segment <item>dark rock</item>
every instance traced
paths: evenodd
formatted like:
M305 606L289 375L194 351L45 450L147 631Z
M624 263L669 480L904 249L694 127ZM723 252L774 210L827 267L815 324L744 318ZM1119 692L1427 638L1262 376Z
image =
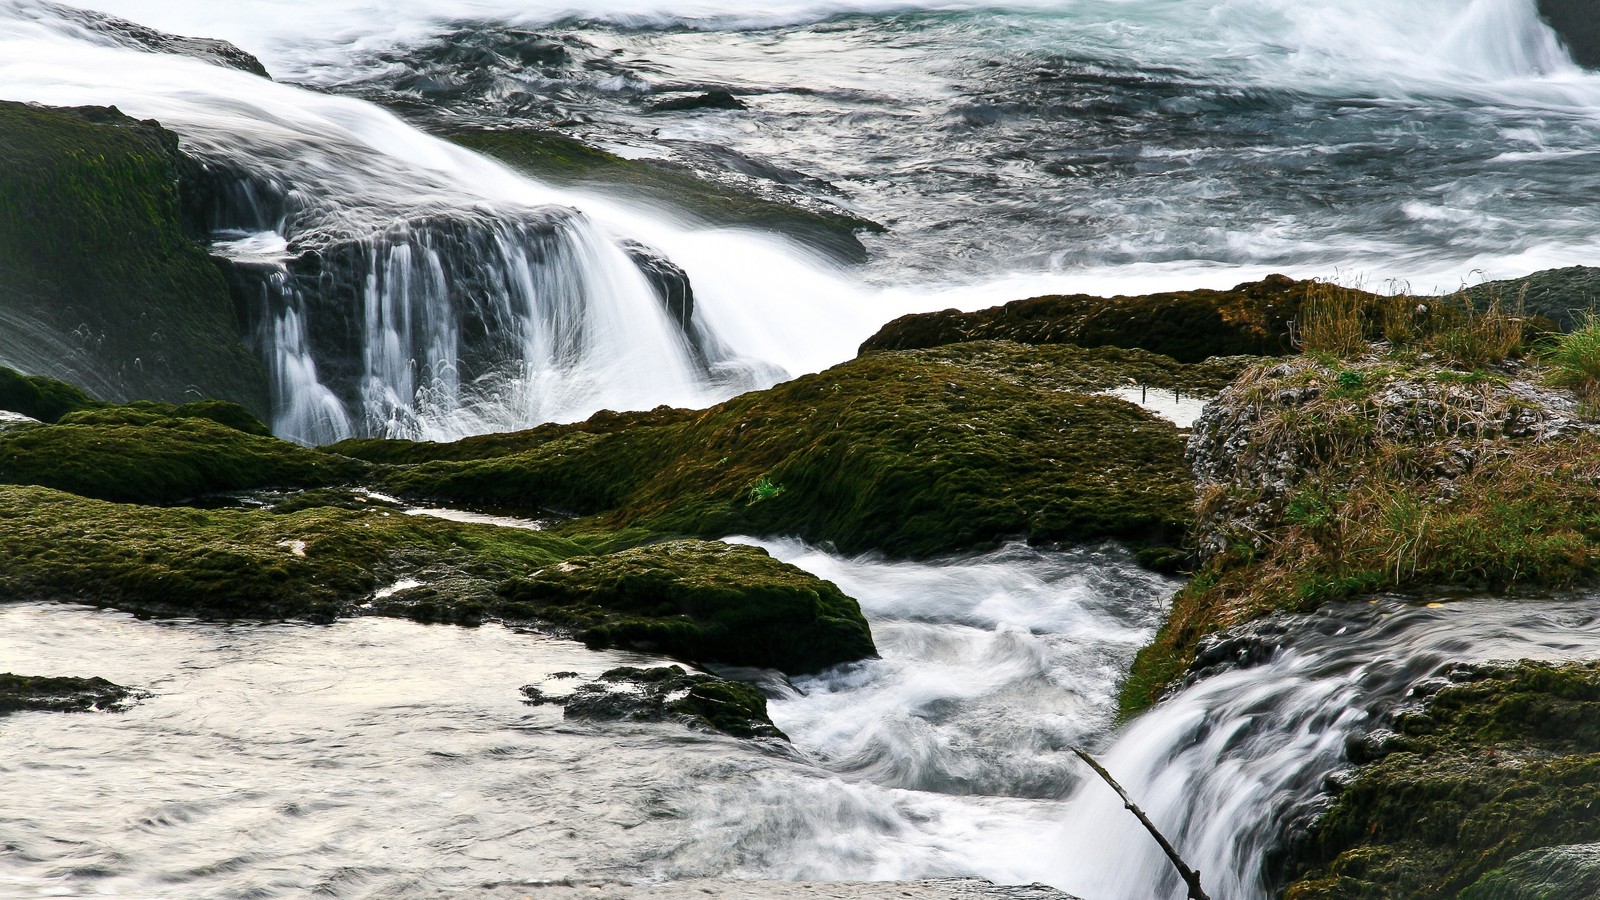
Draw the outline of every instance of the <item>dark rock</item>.
M125 47L161 53L187 56L268 78L268 72L255 56L226 41L215 39L179 36L158 31L136 23L100 12L41 1L38 6L49 11L51 15L76 23Z
M261 416L268 408L266 377L260 364L239 339L240 331L228 285L201 242L209 233L210 180L199 164L179 151L178 137L153 122L138 122L111 108L51 109L0 101L0 269L0 365L77 384L101 400L144 398L180 403L207 396L230 400Z
M690 674L678 666L647 668L624 667L608 670L597 681L582 685L566 696L551 696L534 685L520 688L529 705L559 704L564 706L566 719L601 721L677 721L697 730L714 731L745 738L788 739L768 718L765 697L757 687L704 674Z
M1399 713L1391 732L1366 750L1369 761L1337 787L1334 804L1316 823L1291 865L1301 873L1284 895L1291 900L1361 897L1470 898L1587 897L1594 891L1568 888L1574 885L1600 885L1600 859L1592 846L1600 837L1600 663L1554 665L1525 661L1514 666L1460 668L1454 673L1458 683L1440 690L1423 707Z
M724 90L713 90L704 93L676 96L657 101L648 105L645 111L652 113L706 109L729 110L740 110L748 108L745 103L728 91Z
M1541 848L1515 857L1504 866L1491 872L1462 892L1460 900L1568 900L1572 898L1600 897L1600 844L1584 844Z
M502 589L505 601L497 610L509 619L524 616L570 628L590 646L628 648L692 661L772 667L795 675L875 655L869 629L856 603L831 583L770 557L763 549L701 541L672 541L599 556L571 558L508 582Z
M1592 0L1538 0L1537 4L1540 15L1558 34L1576 62L1580 65L1591 68L1600 67L1600 19Z
M692 319L694 310L694 300L693 289L688 274L657 251L637 241L627 240L622 242L622 247L629 257L645 276L657 294L669 316L688 337L693 335Z
M1594 311L1600 303L1600 267L1573 266L1565 268L1546 270L1520 278L1488 282L1465 289L1463 293L1481 307L1496 298L1529 315L1546 318L1562 331L1568 331L1583 323L1586 315ZM1586 6L1590 11L1590 22L1600 23L1600 12ZM1597 36L1597 50L1600 50L1600 36Z
M1203 290L1105 298L1086 295L1046 296L1012 302L999 307L965 313L954 310L908 315L891 321L862 345L861 351L924 348L969 341L1002 339L1031 344L1074 344L1086 347L1110 346L1143 349L1171 357L1181 363L1195 363L1213 356L1278 355L1291 352L1290 326L1314 283L1273 275L1261 281L1241 284L1228 291Z
M72 712L98 710L103 711L118 711L141 697L141 693L100 678L25 676L0 672L0 716L18 711L43 711Z

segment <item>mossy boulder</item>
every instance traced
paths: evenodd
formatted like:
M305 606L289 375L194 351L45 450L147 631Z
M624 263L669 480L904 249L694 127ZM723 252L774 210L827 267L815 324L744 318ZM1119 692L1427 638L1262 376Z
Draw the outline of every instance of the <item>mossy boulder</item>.
M1471 671L1460 676L1468 681L1441 691L1422 711L1401 714L1393 725L1395 736L1337 792L1335 804L1320 818L1300 852L1303 874L1286 892L1288 900L1343 898L1529 896L1489 893L1492 883L1509 884L1513 876L1506 872L1465 894L1461 893L1488 873L1537 848L1600 842L1600 663L1557 665L1525 662L1514 667Z
M1521 278L1493 281L1465 288L1461 293L1481 308L1496 300L1526 315L1541 317L1563 331L1571 330L1582 322L1586 314L1600 307L1600 267L1574 266L1541 271Z
M76 386L47 377L26 375L0 365L0 409L17 413L48 423L55 422L68 413L102 407L109 404L94 399Z
M446 138L550 183L607 192L626 192L630 200L652 202L674 208L708 225L769 231L789 237L849 261L864 261L867 254L855 232L884 230L881 225L847 213L805 207L771 200L742 188L703 180L687 169L659 160L629 160L554 131L530 129L470 129L446 133Z
M177 137L153 122L136 121L111 108L52 109L0 101L0 269L0 363L83 386L96 397L111 400L142 398L178 403L204 397L232 400L261 415L268 409L266 377L259 362L243 344L226 280L200 241L206 237L207 187L199 165L180 152Z
M501 589L506 602L499 610L509 617L521 612L527 616L564 625L590 646L626 648L694 661L777 668L792 674L811 672L876 654L869 630L857 604L829 582L774 559L758 548L684 539L602 555L572 558L512 580Z
M62 424L0 432L0 483L41 485L100 499L144 503L171 503L220 492L273 487L312 487L349 482L364 475L372 467L359 461L307 448L254 432L261 424L232 404L197 404L185 407L119 407L68 414Z
M1077 390L1065 369L1102 370L1096 377L1117 384L1115 351L1050 351L1029 364L1034 347L988 344L934 351L870 354L824 372L739 397L698 413L656 412L620 429L582 425L498 437L461 452L450 445L336 444L338 452L393 460L432 452L448 458L394 471L387 484L398 492L459 503L594 517L583 527L638 528L659 534L716 537L733 533L792 535L854 553L875 550L904 558L989 548L1011 537L1043 543L1115 539L1150 545L1178 543L1188 522L1193 495L1177 427L1123 400ZM457 458L490 447L500 455L477 459Z
M969 341L1002 339L1030 344L1073 344L1086 347L1111 346L1149 350L1183 363L1196 363L1213 356L1277 356L1293 351L1289 329L1308 297L1322 291L1344 289L1274 274L1261 281L1243 283L1229 290L1197 290L1134 296L1051 295L1016 301L1002 306L971 312L953 310L904 316L888 323L862 345L862 351L924 348ZM1376 296L1351 290L1366 299Z
M0 716L21 711L52 711L56 712L105 711L120 710L139 696L137 692L99 677L62 677L26 676L9 673L0 673Z
M596 681L580 686L566 695L553 695L532 684L521 689L529 705L553 703L564 706L565 719L601 721L676 721L696 730L718 732L741 738L788 738L769 719L765 695L754 686L700 673L689 673L679 666L649 668L621 667L604 672Z
M1530 851L1514 858L1503 866L1489 873L1462 892L1460 900L1568 900L1572 898L1600 896L1600 843L1549 847Z

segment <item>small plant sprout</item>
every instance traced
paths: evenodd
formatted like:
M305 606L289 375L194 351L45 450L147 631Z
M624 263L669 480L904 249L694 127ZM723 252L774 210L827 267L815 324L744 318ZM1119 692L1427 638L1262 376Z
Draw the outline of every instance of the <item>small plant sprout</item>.
M786 489L781 485L774 483L769 476L763 475L752 484L747 493L748 502L753 503L774 498L784 493Z

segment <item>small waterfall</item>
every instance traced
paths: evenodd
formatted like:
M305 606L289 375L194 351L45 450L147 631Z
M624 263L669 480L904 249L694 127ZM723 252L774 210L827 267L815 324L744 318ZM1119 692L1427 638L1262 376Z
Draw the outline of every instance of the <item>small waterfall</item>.
M1523 659L1564 660L1600 657L1600 619L1591 600L1522 601L1477 598L1426 607L1393 602L1338 605L1312 615L1269 620L1201 650L1214 671L1147 712L1118 733L1099 757L1195 868L1211 896L1243 900L1271 897L1278 890L1285 846L1321 810L1327 777L1346 765L1346 742L1381 725L1386 715L1453 664ZM1060 860L1043 879L1087 898L1178 897L1183 888L1167 859L1105 784L1082 781L1068 799L1065 823L1045 839Z

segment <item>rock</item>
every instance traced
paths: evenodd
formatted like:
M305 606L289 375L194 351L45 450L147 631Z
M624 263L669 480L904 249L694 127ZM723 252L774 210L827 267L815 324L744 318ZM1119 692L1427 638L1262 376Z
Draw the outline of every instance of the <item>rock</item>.
M0 716L21 711L44 711L67 712L99 710L104 711L117 711L140 698L141 693L100 678L25 676L0 672Z
M1575 266L1541 271L1521 278L1488 282L1466 288L1463 293L1481 307L1496 298L1529 315L1547 319L1562 331L1569 331L1583 322L1585 315L1600 305L1600 267ZM1595 26L1596 60L1600 63L1600 26ZM1590 11L1586 11L1586 22L1600 22Z
M1455 673L1457 683L1438 692L1423 709L1401 712L1392 724L1393 733L1374 748L1375 761L1364 764L1336 790L1335 801L1291 860L1291 870L1299 873L1285 895L1290 900L1355 897L1583 897L1593 891L1554 889L1550 885L1600 884L1600 860L1593 845L1600 837L1600 663L1554 665L1525 662L1510 667L1464 668Z
M551 696L532 684L521 689L530 705L563 704L567 719L603 721L676 721L696 730L721 732L735 737L788 739L768 718L765 697L757 687L704 674L691 674L677 666L644 669L625 667L608 670L598 680L578 687L565 696Z
M90 31L104 36L121 46L155 52L187 56L268 78L268 72L255 56L226 41L215 39L178 36L158 31L136 23L100 12L41 1L38 6L49 11L52 16L76 23Z
M1116 351L1036 350L1015 345L977 344L918 352L871 354L829 370L735 398L697 414L654 413L631 420L631 427L580 425L443 446L364 442L335 445L334 451L374 459L437 459L392 472L388 488L407 495L541 514L545 511L588 517L605 531L633 527L656 533L716 537L728 534L794 535L850 553L877 551L905 558L986 549L1018 536L1039 543L1121 540L1140 545L1175 545L1184 533L1193 496L1177 427L1119 399L1070 389L1097 369L1117 370Z
M1541 848L1519 855L1500 868L1489 873L1462 892L1460 900L1564 900L1571 898L1600 896L1600 844L1583 844Z
M111 108L52 109L0 101L0 243L0 365L76 384L106 401L144 398L181 403L200 395L230 400L261 416L269 409L265 374L257 358L242 344L228 285L201 241L209 235L210 179L196 162L181 153L177 136L153 122L138 122Z
M770 667L792 674L808 673L875 655L870 632L857 604L829 582L774 559L758 548L703 541L670 541L599 556L570 558L512 580L500 589L505 601L497 609L503 617L536 619L567 627L591 647L616 647L667 655L693 662Z
M1273 356L1292 352L1289 327L1312 288L1342 290L1273 274L1262 281L1243 283L1227 291L1203 290L1105 298L1086 295L1046 296L1012 302L999 307L966 313L953 310L904 316L887 324L861 346L862 351L924 348L967 341L1003 339L1030 344L1068 343L1086 347L1111 346L1142 349L1168 356L1181 363L1196 363L1213 356ZM1349 291L1369 301L1377 295Z
M645 111L651 113L707 109L726 110L740 110L748 108L745 103L728 91L719 89L697 94L684 94L656 101L646 106Z
M1593 5L1585 0L1538 0L1537 5L1540 16L1556 31L1578 65L1590 68L1600 67L1600 18L1596 17Z
M643 199L669 206L713 226L745 228L778 233L846 261L862 262L867 253L856 232L882 232L883 226L819 203L803 205L771 199L747 185L710 181L681 166L659 160L629 160L553 131L528 129L466 129L445 134L449 140L499 160L540 179L557 184L624 193L634 200Z

